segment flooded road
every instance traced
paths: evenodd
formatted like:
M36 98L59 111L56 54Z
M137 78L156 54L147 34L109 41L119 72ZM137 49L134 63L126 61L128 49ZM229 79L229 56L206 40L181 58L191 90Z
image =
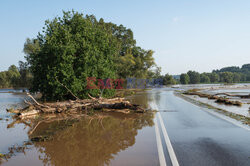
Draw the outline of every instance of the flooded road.
M17 147L22 146L31 139L35 140L28 145L23 152L16 152L6 161L2 162L2 165L18 166L37 165L53 165L64 166L75 165L73 166L85 165L89 166L104 165L158 165L159 163L154 132L154 113L136 114L131 114L127 115L122 113L100 113L95 116L90 116L84 117L79 120L63 120L46 123L42 123L31 135L27 135L31 130L29 127L22 123L16 124L11 128L7 127L12 123L10 116L5 109L18 106L17 103L21 103L24 96L20 95L15 95L11 93L0 93L1 117L1 128L0 147L1 153L8 153L13 146ZM140 103L147 107L147 95L143 94L144 95L137 95L131 99L135 102ZM37 136L42 136L45 138L52 135L52 137L45 141L37 141L33 138L40 138Z
M197 166L238 166L249 166L250 160L250 131L239 127L227 121L221 119L211 114L199 107L180 98L175 96L171 88L165 89L155 89L137 94L129 99L134 102L159 111L158 113L138 114L127 115L120 113L102 113L98 114L98 118L88 117L84 117L79 120L75 121L70 120L47 123L42 124L31 136L27 134L31 129L23 123L16 124L11 128L7 128L11 121L10 115L6 113L5 109L11 107L17 107L24 96L10 93L0 93L0 115L2 119L0 122L0 153L5 153L15 144L21 145L30 139L40 135L53 135L49 140L39 142L35 141L31 142L23 152L18 152L1 165L7 166L36 165L77 166L81 165L85 166L106 165L146 165L156 166L162 164L170 165ZM166 129L167 139L164 133L164 129ZM157 133L155 129L159 129Z
M155 98L156 104L160 112L177 158L180 165L189 166L249 166L250 160L250 130L238 127L231 123L221 119L205 111L205 108L201 108L175 96L172 91L154 90L153 89L152 94ZM166 150L164 154L168 155Z

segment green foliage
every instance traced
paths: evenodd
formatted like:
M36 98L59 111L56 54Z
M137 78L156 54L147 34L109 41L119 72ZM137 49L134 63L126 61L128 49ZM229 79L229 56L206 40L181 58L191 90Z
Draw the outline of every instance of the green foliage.
M87 94L94 96L100 95L100 90L96 89L86 89L87 82L86 77L94 77L102 79L111 78L115 78L114 57L119 53L117 39L113 36L111 32L102 22L98 22L95 17L81 14L73 11L71 12L63 12L63 17L57 17L50 21L46 20L42 33L39 33L36 40L35 38L32 42L25 42L29 44L32 43L36 45L37 40L40 46L29 47L25 45L25 48L32 48L27 52L27 61L29 62L31 71L34 76L31 91L35 92L39 91L43 94L43 98L47 100L60 100L73 98L69 92L64 86L65 86L76 95L81 98L87 98ZM104 97L112 96L114 94L114 90L104 90Z
M249 72L250 70L250 64L245 64L243 65L242 66L241 71L243 72L246 71L244 72Z
M15 65L11 65L8 70L7 73L7 77L9 78L10 82L10 84L14 87L16 87L18 85L20 78L20 74L17 67Z
M233 81L234 74L230 72L223 72L221 73L220 74L220 81L223 82L228 83L232 83Z
M15 65L11 65L8 69L9 70L0 72L0 88L11 88L22 87L20 83L21 81L21 76L20 71Z
M30 60L29 55L33 55L37 54L40 50L40 46L39 41L38 39L33 39L27 38L24 44L23 52L28 56L25 56L26 60L31 63L31 58Z
M203 73L201 74L200 75L200 82L203 83L210 83L210 78L208 73Z
M196 84L200 83L200 74L198 72L192 71L188 71L187 75L188 74L190 79L190 83L192 84Z
M218 82L219 82L219 75L217 73L213 72L209 74L210 81L213 83Z
M96 96L100 94L100 90L94 89L86 89L87 82L86 77L96 77L97 79L118 78L135 77L146 78L150 75L150 70L155 64L152 50L145 50L140 47L136 46L136 42L133 36L133 32L122 25L118 25L111 23L106 23L102 18L98 21L93 15L84 15L80 13L72 11L73 12L63 12L63 17L57 17L52 20L46 20L42 33L38 34L37 38L33 39L27 39L24 45L24 50L29 67L33 77L33 81L31 91L35 92L39 91L43 94L43 98L47 100L62 100L72 98L72 96L64 86L65 86L77 96L84 99L89 95ZM104 97L108 97L114 95L114 90L110 90L105 89L103 93Z
M19 87L23 87L30 88L31 86L32 81L33 77L28 66L28 63L26 62L19 61L19 69L20 77L18 85Z
M155 64L153 56L153 51L151 50L145 50L140 47L136 46L136 43L134 38L133 37L133 32L129 29L127 29L121 25L119 26L116 25L111 23L107 23L106 26L108 27L112 26L112 33L114 37L116 37L117 40L119 44L119 53L115 58L115 63L118 77L122 78L133 77L141 78L145 78L149 77L150 73L150 69L155 66Z
M188 84L190 81L189 75L184 73L180 75L180 80L181 84Z
M176 84L176 80L171 76L173 75L165 74L165 76L163 78L163 84L166 85L172 85Z
M188 78L186 74L181 74L180 77L180 82L183 84L192 83L190 84L203 83L215 83L219 82L230 83L237 83L241 82L250 81L250 64L246 64L241 67L242 68L234 66L232 67L226 67L219 70L213 70L213 72L211 73L205 73L199 74L199 73L194 71L190 71L187 73L189 77L189 78ZM189 79L190 78L190 81L188 81Z
M219 74L224 72L228 72L235 73L234 77L233 82L248 81L250 81L250 64L243 64L241 68L236 66L228 67L223 68L219 70L215 70L212 72Z
M230 67L225 67L219 70L215 70L215 72L239 72L240 70L240 68L236 66L232 66Z
M0 72L0 88L5 88L10 86L10 81L7 75L7 71L3 71L5 72Z
M233 82L235 82L236 83L241 81L241 74L237 73L233 73Z
M155 68L148 71L148 78L155 78L153 79L158 78L163 78L163 76L161 74L161 67L156 66Z

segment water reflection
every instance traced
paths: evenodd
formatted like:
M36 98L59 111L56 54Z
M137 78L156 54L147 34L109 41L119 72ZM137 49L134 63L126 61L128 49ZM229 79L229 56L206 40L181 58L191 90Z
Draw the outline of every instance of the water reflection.
M8 151L8 150L12 145L21 144L28 139L27 133L27 129L28 128L24 129L25 126L22 124L18 125L14 128L9 128L12 127L7 125L13 123L12 114L6 112L7 107L8 108L19 108L23 106L22 103L24 95L23 94L5 93L0 93L0 153L4 154L9 152Z
M130 102L136 104L138 104L144 107L145 108L150 108L149 102L150 104L152 100L153 100L152 95L151 93L147 93L147 90L146 90L142 92L137 92L135 95L127 97Z
M48 123L44 123L42 127L32 134L31 138L32 137L43 134L45 134L44 131L51 133L52 130L57 130L54 134L52 140L41 142L35 142L34 146L39 149L40 153L39 159L43 161L44 165L61 165L59 166L68 165L82 165L82 164L90 166L93 165L109 165L111 159L119 152L135 144L135 137L138 131L139 130L146 126L154 126L153 118L154 114L152 113L138 114L126 115L118 113L114 113L110 114L103 114L97 118L92 118L86 117L77 122L71 124L65 129L58 131L57 127L59 127L59 129L62 124L66 124L65 121ZM47 128L47 130L43 129Z
M0 116L4 118L4 120L0 120L0 132L5 134L0 137L1 142L0 151L1 153L5 154L9 162L3 164L18 165L20 161L25 162L28 156L34 159L39 159L42 163L38 162L36 165L44 164L45 165L94 165L109 165L119 152L123 151L135 144L138 131L148 126L153 126L154 113L134 114L110 113L99 113L93 116L88 116L84 115L76 119L67 117L66 115L58 114L59 118L55 115L48 115L51 117L42 117L31 120L12 119L10 114L6 112L6 108L10 108L21 107L23 99L25 95L21 93L20 94L8 93L0 93ZM150 97L147 93L142 93L129 98L134 102L132 103L140 104L147 108ZM22 156L22 152L26 157L19 160L15 157L17 152L20 154L16 156ZM38 151L31 154L30 153L31 150ZM0 160L0 166L1 162L6 160ZM29 165L28 160L26 165ZM40 121L41 123L37 125Z

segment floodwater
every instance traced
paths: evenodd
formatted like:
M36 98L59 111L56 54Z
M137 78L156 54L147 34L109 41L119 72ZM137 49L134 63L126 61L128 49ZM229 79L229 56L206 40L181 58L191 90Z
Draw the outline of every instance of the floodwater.
M215 100L212 99L202 98L198 96L192 96L186 95L186 97L188 97L200 102L208 104L213 106L236 114L241 115L248 117L250 117L250 111L249 113L250 103L250 99L248 98L244 99L237 97L229 96L225 96L227 98L232 101L240 101L242 104L242 106L231 106L219 103L216 103ZM236 85L231 85L225 86L222 85L215 88L215 86L210 86L208 85L201 87L205 90L201 90L201 92L208 94L214 95L218 93L228 93L234 95L249 95L250 93L250 84L234 84ZM223 97L224 97L224 95L218 95Z
M5 153L8 149L10 146L10 145L22 143L23 141L28 139L27 135L25 134L27 131L27 127L25 130L25 126L22 124L14 126L10 125L13 121L11 117L11 114L7 113L6 112L6 108L18 108L22 107L22 99L25 97L21 94L17 95L16 94L8 93L0 93L0 140L0 153Z
M156 141L155 124L156 120L155 113L151 112L140 114L106 113L88 114L76 119L68 118L64 114L59 114L55 117L50 115L52 119L56 118L57 120L40 121L40 119L17 121L13 120L10 113L6 113L6 108L10 108L23 107L23 99L26 97L21 93L5 93L9 91L3 89L4 93L0 93L0 153L8 155L9 158L0 160L0 166L38 166L42 165L63 166L80 166L78 165L89 166L115 165L124 166L130 165L141 166L155 166L160 164L158 152L159 148ZM221 119L209 114L199 107L182 99L175 96L172 88L163 88L138 93L128 98L132 102L142 105L146 108L151 108L154 104L159 112L157 114L161 114L178 159L181 165L199 166L202 165L247 165L250 156L249 139L250 137L249 132ZM166 145L163 141L162 145L164 149L167 165L172 165L167 150ZM195 86L191 85L177 88L184 89L192 88ZM239 107L231 106L227 106L239 111ZM217 91L216 85L208 85ZM163 135L160 133L162 139L163 140ZM198 87L207 87L199 85Z
M29 125L30 121L13 121L10 114L6 112L6 108L20 107L25 96L21 94L7 93L0 93L0 116L2 120L0 120L0 153L9 155L9 159L0 161L0 165L8 166L46 165L65 166L74 165L72 166L85 165L89 166L104 165L158 165L159 163L155 138L154 123L154 113L136 114L127 115L120 113L102 113L92 116L84 116L77 120L69 119L40 123L34 131L34 125ZM130 100L148 107L149 95L144 93L133 96ZM40 138L46 138L42 141L36 141Z
M229 112L236 113L234 114L242 115L248 117L250 117L250 112L248 111L250 107L250 103L249 105L250 100L248 99L237 99L233 98L233 99L231 98L230 100L234 100L241 101L243 103L242 106L226 105L222 103L216 103L214 99L212 99L202 98L198 96L184 95L187 97L200 102L203 103L208 104L217 108L225 110Z

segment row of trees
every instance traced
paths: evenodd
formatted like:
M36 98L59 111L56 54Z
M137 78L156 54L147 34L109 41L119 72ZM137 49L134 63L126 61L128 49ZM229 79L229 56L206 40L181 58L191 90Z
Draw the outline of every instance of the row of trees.
M178 76L174 76L167 74L163 75L159 74L161 73L161 68L157 67L153 72L152 70L151 77L154 78L159 78L163 79L163 83L164 85L183 84L189 84L210 83L232 83L249 82L250 80L250 64L244 64L241 68L239 67L226 67L219 70L214 70L210 73L201 73L194 71L189 71Z
M214 70L212 71L218 74L225 72L229 72L234 74L235 77L237 73L238 74L237 78L241 80L240 81L244 82L246 81L250 81L250 64L245 64L243 65L242 66L242 67L233 66L231 67L226 67L219 70Z
M12 88L23 87L27 87L27 88L31 86L32 78L32 76L28 68L28 64L21 61L19 63L19 67L14 66L16 65L12 65L7 69L9 70L0 72L0 88Z
M250 80L250 64L246 64L241 67L242 68L236 67L229 67L223 68L219 70L213 70L213 72L211 73L201 73L201 74L195 71L189 71L180 75L180 83L183 84L189 84L208 83L219 83L217 82L226 83L230 83L249 82Z
M215 83L219 82L220 78L218 74L214 73L203 73L201 74L195 71L189 71L189 72L181 74L180 77L180 83L183 84L190 84L207 83Z

